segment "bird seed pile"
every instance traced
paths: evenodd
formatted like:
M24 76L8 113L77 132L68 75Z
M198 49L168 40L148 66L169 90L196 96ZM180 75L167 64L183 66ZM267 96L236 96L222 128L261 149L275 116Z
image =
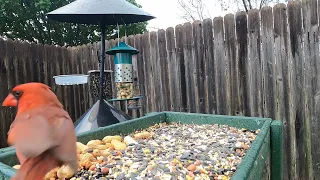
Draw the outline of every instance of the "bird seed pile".
M260 130L252 131L244 129L239 129L225 125L203 125L170 123L172 124L161 123L144 130L133 133L126 136L107 136L100 140L91 140L86 145L81 143L77 142L78 155L79 161L79 168L77 173L72 173L66 165L55 169L47 174L46 179L96 180L94 179L104 180L108 179L127 180L145 180L149 179L156 180L182 180L186 179L203 180L209 179L220 180L227 180L232 177Z

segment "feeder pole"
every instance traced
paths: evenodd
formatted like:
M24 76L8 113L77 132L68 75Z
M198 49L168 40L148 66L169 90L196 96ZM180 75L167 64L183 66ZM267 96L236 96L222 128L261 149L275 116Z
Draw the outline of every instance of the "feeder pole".
M99 94L100 98L100 102L104 101L103 100L103 96L104 82L104 69L105 53L105 23L103 22L100 23L101 33L101 52L100 69L100 90Z

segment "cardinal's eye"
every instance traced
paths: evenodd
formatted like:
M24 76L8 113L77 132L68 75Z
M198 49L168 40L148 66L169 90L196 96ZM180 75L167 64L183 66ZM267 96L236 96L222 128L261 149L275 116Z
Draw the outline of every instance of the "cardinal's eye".
M14 91L12 92L13 96L15 96L17 98L21 97L22 93L22 91Z

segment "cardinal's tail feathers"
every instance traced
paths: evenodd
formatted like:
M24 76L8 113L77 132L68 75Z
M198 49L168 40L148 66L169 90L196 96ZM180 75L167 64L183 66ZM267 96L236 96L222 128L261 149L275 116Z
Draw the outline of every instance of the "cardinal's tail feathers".
M27 159L21 166L17 173L14 177L11 178L11 180L43 180L46 174L51 170L60 165L58 161L52 156L52 154L47 151L36 157Z

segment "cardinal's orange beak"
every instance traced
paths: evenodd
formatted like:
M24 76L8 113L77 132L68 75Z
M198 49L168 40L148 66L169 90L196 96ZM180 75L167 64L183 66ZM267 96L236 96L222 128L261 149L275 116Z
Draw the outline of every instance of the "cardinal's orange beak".
M18 102L16 98L10 93L6 98L3 103L2 106L17 106L18 104Z

